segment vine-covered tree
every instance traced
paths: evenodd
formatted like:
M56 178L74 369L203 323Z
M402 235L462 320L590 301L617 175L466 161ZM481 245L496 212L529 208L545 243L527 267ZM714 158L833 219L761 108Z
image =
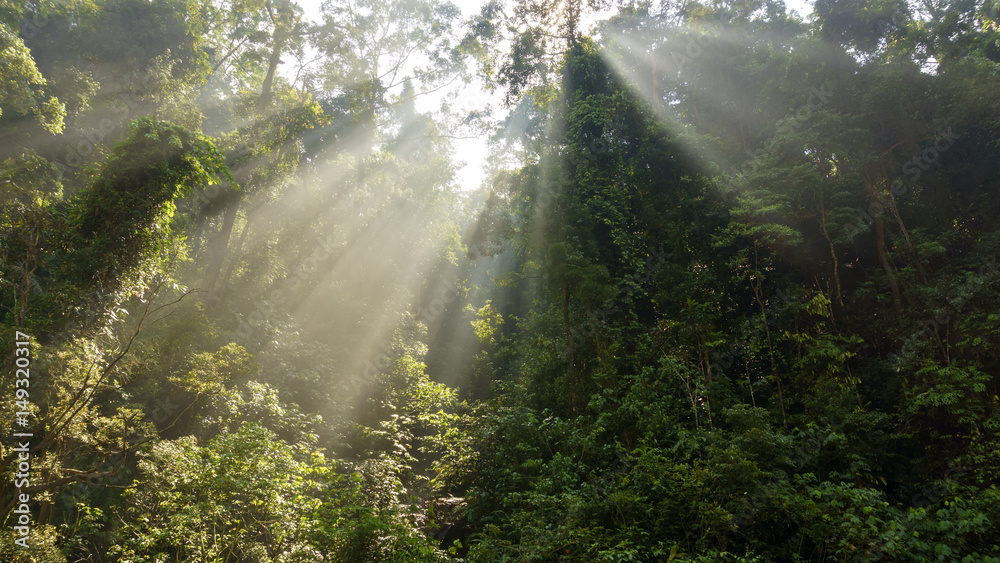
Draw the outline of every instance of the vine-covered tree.
M261 561L1000 561L1000 363L998 184L994 162L1000 139L1000 35L996 2L817 0L807 21L777 1L713 2L496 0L461 6L439 0L330 0L314 4L282 0L0 0L0 463L0 560L16 562ZM472 129L489 145L483 188L473 190L457 159L471 159Z

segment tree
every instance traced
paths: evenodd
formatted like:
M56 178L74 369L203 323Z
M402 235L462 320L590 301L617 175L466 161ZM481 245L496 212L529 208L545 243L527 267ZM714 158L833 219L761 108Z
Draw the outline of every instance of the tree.
M39 71L29 50L10 24L10 18L0 21L0 54L8 62L0 73L0 82L3 86L0 105L12 106L20 114L32 113L46 131L55 134L63 131L66 108L56 97L46 97L42 91L47 82Z

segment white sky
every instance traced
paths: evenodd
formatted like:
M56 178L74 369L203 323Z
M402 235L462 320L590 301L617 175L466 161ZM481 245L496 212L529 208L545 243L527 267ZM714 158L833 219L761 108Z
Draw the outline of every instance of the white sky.
M459 168L457 175L457 182L461 190L473 190L479 187L484 178L484 166L488 151L486 138L464 139L454 141L454 159ZM471 105L482 102L497 104L500 100L500 96L490 96L484 92L477 80L473 84L459 91L459 95L464 99L456 103L459 107ZM303 8L306 20L319 21L322 0L297 0L297 4ZM452 0L453 3L461 9L466 19L479 11L485 0ZM785 0L789 11L796 11L805 19L811 12L814 0ZM416 104L418 111L429 112L438 109L445 93L435 96L427 96ZM475 108L465 107L468 111Z

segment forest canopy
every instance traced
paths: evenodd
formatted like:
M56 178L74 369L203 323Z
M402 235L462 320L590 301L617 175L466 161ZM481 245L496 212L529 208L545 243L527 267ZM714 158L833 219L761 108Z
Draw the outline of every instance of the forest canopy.
M660 2L655 0L302 0L0 0L0 462L0 562L109 562L740 561L1000 561L1000 149L1000 4L995 0L819 0L793 11L781 0Z

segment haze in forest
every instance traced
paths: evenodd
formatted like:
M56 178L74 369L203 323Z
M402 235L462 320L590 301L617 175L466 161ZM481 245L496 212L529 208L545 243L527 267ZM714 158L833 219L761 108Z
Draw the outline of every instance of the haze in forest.
M1000 145L1000 5L995 0L753 1L501 0L454 3L441 0L0 0L0 459L4 467L0 562L741 561L1000 561L1000 363L1000 239L996 158Z

